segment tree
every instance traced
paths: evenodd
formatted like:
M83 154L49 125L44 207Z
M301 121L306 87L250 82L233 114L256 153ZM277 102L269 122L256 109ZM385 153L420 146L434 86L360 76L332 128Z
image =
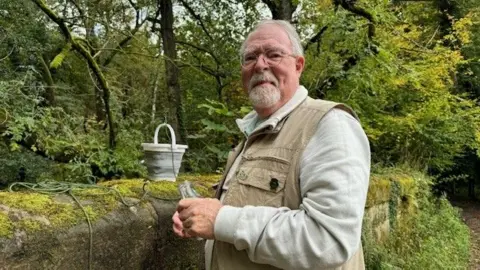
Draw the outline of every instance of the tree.
M32 0L49 18L57 24L66 40L66 44L63 51L63 55L70 50L70 47L80 54L85 60L98 81L103 91L103 95L102 96L105 107L105 111L107 115L108 126L109 130L109 147L114 150L116 142L113 116L110 109L110 89L104 75L97 62L93 57L85 46L81 43L82 41L74 37L63 19L61 18L50 9L48 8L43 0ZM57 61L63 57L65 57L62 55L57 56ZM59 65L57 63L53 62L53 66Z

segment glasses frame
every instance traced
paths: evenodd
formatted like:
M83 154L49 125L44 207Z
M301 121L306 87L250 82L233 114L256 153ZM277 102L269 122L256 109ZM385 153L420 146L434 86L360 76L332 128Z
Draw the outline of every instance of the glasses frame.
M266 51L256 54L256 60L251 62L252 63L245 64L244 56L242 56L241 61L241 66L244 68L249 69L253 67L257 64L259 60L261 55L263 55L263 59L264 63L268 65L269 67L273 67L277 66L281 63L284 58L289 57L297 58L297 55L292 54L283 52L284 51L280 51L281 55L281 57L279 61L277 62L269 62L270 59L266 56L266 53L268 53L268 51Z

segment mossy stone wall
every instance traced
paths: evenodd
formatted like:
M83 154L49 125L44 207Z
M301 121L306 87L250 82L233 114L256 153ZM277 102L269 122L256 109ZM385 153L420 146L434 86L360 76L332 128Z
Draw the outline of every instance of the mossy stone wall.
M145 186L143 180L119 180L101 183L99 188L74 189L72 193L80 202L82 209L71 195L64 194L48 195L25 191L11 192L0 192L0 255L1 269L88 269L89 264L95 269L204 269L203 250L204 241L179 239L173 235L171 218L178 199L177 184L172 182L154 182ZM416 190L413 179L405 176L396 177L381 175L372 175L365 214L364 230L370 230L377 243L385 240L392 225L392 216L395 223L404 214L411 211ZM199 192L204 196L212 196L214 191L208 187L219 180L219 175L184 176L177 181L188 180L194 182ZM90 234L85 211L92 223L92 256L89 258L90 246Z
M145 186L143 180L119 180L102 183L97 187L77 189L72 190L73 197L66 194L42 194L24 190L16 192L0 192L0 269L89 269L89 265L94 269L204 269L203 256L203 241L180 239L173 235L171 218L179 198L175 182L153 182ZM199 193L207 197L211 192L207 188L216 176L187 176L178 181L187 180L202 183L197 185ZM92 225L91 233L84 213L88 215ZM79 201L82 207L75 201L74 197ZM90 249L90 236L93 243Z

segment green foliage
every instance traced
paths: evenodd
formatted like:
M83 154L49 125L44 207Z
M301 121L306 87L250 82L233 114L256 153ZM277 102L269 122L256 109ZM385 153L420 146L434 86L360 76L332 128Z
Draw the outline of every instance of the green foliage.
M229 109L225 103L207 99L207 103L200 104L198 107L206 110L208 115L208 119L201 119L200 124L202 124L201 130L193 136L189 136L191 145L194 146L192 150L187 152L189 166L194 171L198 172L207 171L216 171L221 170L222 164L225 163L232 146L236 145L243 136L236 125L234 119L239 118L246 113L249 109L248 107L242 107L238 110L234 111ZM203 144L203 147L195 150L197 142Z
M373 161L382 165L405 164L418 169L427 168L440 174L451 169L456 161L470 149L476 153L480 152L480 110L476 103L478 84L479 5L473 0L455 1L446 12L438 7L446 1L425 2L371 1L357 1L356 4L372 14L376 22L376 34L371 40L368 36L368 21L342 8L335 9L331 0L303 1L295 16L304 44L323 28L319 41L309 44L305 53L307 66L301 80L313 96L347 103L357 111L371 143ZM115 2L79 2L76 7L70 2L51 1L46 3L70 25L86 29L72 32L92 54L104 73L111 90L109 98L118 139L116 150L107 149L108 135L101 89L82 58L75 54L66 55L69 49L57 28L49 27L50 20L29 1L1 2L0 11L6 18L0 22L0 34L5 33L7 43L0 43L0 60L0 132L12 151L23 149L57 160L68 157L68 163L54 166L61 178L70 181L96 181L95 177L143 176L146 168L138 162L142 159L140 144L149 140L157 123L173 117L170 113L172 93L166 87L163 52L158 33L148 22L136 32L132 30L135 8ZM179 6L175 24L176 46L189 148L185 156L185 170L198 172L215 171L223 167L229 149L242 138L234 122L250 110L240 82L239 46L256 21L268 14L268 7L258 1L229 2L212 0L203 2L185 1L195 14ZM156 7L152 1L141 1L136 4L148 11L148 16L154 16ZM55 107L46 106L46 95L53 91ZM40 57L51 63L52 70L43 70ZM50 71L54 85L50 86L45 78ZM77 8L88 11L83 19ZM71 10L73 14L65 15L63 10ZM461 179L453 174L449 179Z
M300 82L310 90L310 96L348 103L358 113L371 144L373 163L383 166L407 164L395 170L377 169L376 184L369 192L368 205L388 201L391 208L389 218L395 230L383 245L365 245L367 263L370 269L460 269L465 267L468 253L468 234L457 213L444 199L434 199L430 193L430 180L420 176L406 177L411 167L422 170L426 168L442 177L439 183L464 181L470 177L480 154L480 110L478 106L480 84L478 51L480 47L479 3L473 0L449 1L352 1L372 14L375 20L376 33L372 40L368 36L368 21L341 8L336 10L331 0L303 1L295 17L304 44L323 28L322 36L305 51L306 69ZM0 134L4 143L0 143L0 184L5 185L18 179L19 168L25 168L27 181L50 179L73 182L96 182L104 178L145 177L140 144L149 141L157 124L171 118L169 101L173 94L166 86L163 50L159 40L158 24L148 22L133 35L132 24L135 20L135 8L118 1L78 1L77 5L88 16L82 17L72 2L48 1L49 6L71 26L76 39L92 53L105 75L111 90L109 99L117 133L117 145L114 150L108 149L108 135L101 89L81 57L71 54L56 26L28 0L0 1L0 77ZM179 6L175 24L180 79L189 147L185 155L183 170L198 172L216 172L222 169L229 150L243 138L233 120L243 117L250 109L240 82L239 46L256 21L268 14L267 7L259 1L185 1L196 15ZM136 5L153 17L157 7L155 1L137 1ZM12 235L12 226L0 214L0 235ZM45 101L48 91L53 93L56 105L50 107ZM406 211L413 214L399 222L396 216ZM208 183L199 187L204 194L212 194ZM52 70L42 69L42 58L51 63ZM50 86L46 75L51 75L54 85ZM126 194L134 192L127 188L119 189ZM211 183L219 177L211 176Z
M462 222L457 209L453 208L445 198L437 199L430 197L421 199L419 213L411 217L406 217L402 225L397 227L390 235L387 241L381 245L376 245L368 242L369 240L365 240L366 259L367 269L467 269L469 258L469 231L465 224ZM369 236L363 238L367 239Z
M407 179L402 175L411 174L410 178L414 179L413 185L406 194L410 194L409 202L405 203L401 190L408 186L400 180L395 186L393 193L390 197L390 215L389 220L394 222L387 240L379 244L375 240L372 228L364 225L362 239L364 247L367 269L467 269L469 258L469 247L470 243L468 227L463 223L457 209L453 208L445 197L437 198L432 195L429 188L432 180L419 172L405 171L403 167L395 169L388 169L386 175L393 179ZM409 205L415 207L409 209Z
M52 167L54 166L54 163L29 151L21 148L15 151L11 151L8 146L3 143L0 143L0 188L5 187L10 183L16 181L36 182L53 177Z
M399 182L394 181L391 186L390 193L391 193L389 203L389 218L390 228L395 228L398 211L398 207L400 194L400 187L398 183Z
M320 54L313 45L307 51L307 70L302 82L309 87L312 95L325 95L327 99L344 102L351 105L359 114L372 146L373 160L386 165L406 163L415 168L421 169L426 168L442 171L452 166L455 158L463 154L465 146L478 149L480 145L475 133L480 127L479 110L474 101L456 92L455 75L458 65L464 62L459 49L444 46L451 37L434 35L437 24L434 16L439 12L429 3L415 3L398 6L393 6L384 1L370 1L362 4L369 10L374 11L381 23L376 28L375 44L378 44L379 53L375 53L370 40L365 36L366 30L363 23L353 21L347 14L336 14L327 11L317 24L329 26L320 45ZM470 30L468 20L456 20L454 24L452 35L461 37L466 41ZM418 25L420 20L426 25Z

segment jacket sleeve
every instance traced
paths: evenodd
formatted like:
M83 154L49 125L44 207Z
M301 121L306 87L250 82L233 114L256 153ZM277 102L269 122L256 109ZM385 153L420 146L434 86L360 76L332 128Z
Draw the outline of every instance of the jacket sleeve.
M302 203L297 211L286 208L260 207L247 206L241 207L223 206L214 222L215 239L233 244L239 250L246 250L252 262L272 265L284 269L325 269L337 267L347 261L359 249L362 222L369 180L370 166L370 152L368 140L358 121L349 114L339 109L333 109L324 116L318 125L317 130L304 151L300 165L300 183Z

